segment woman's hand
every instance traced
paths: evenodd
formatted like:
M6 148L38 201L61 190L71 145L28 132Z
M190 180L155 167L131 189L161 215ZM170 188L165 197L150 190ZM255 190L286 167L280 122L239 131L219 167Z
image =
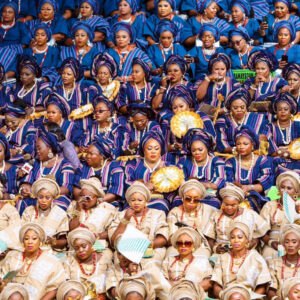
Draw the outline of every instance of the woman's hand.
M131 275L133 275L137 273L138 271L138 264L131 262L130 264L129 262L128 269L128 273Z
M289 85L287 85L283 86L280 90L280 93L287 92L291 92L291 88L292 89Z
M152 75L159 75L163 73L163 69L161 66L160 68L154 69L152 71Z
M129 148L130 149L135 149L139 146L139 142L138 141L134 141L130 143Z
M258 88L258 87L261 82L263 83L268 81L268 78L264 77L266 76L260 75L256 75L253 85L257 88Z
M218 254L222 254L227 252L229 252L225 250L227 249L225 249L223 244L219 244L216 249L216 253Z
M279 63L279 68L282 69L288 64L288 62L284 60L281 60Z
M182 144L177 142L176 141L173 145L175 151L181 151L182 149Z
M0 129L0 133L2 133L4 135L7 133L8 129L6 125L5 125Z
M220 79L218 74L212 73L214 74L211 74L208 76L209 80L214 82L218 82Z
M153 193L155 190L155 186L150 182L144 184L149 188L149 190Z
M23 195L21 196L25 198L30 197L31 191L31 185L29 184L25 183L21 185L20 190L20 194Z
M259 30L260 29L262 31L268 30L269 28L269 26L267 22L261 22Z
M124 217L127 221L130 221L131 217L135 215L135 211L131 208L127 209L125 214Z
M160 86L164 87L165 89L167 87L168 83L168 82L171 78L171 76L167 75L163 77L160 82Z

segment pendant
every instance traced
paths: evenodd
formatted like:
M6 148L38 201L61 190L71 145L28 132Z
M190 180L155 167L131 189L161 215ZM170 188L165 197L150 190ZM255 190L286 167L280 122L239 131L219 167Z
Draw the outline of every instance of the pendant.
M93 269L95 267L92 265L86 265L85 267L86 271L90 273Z

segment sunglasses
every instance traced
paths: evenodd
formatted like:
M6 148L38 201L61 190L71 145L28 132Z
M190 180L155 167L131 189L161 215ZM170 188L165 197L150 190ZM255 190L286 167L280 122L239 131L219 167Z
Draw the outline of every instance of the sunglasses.
M93 200L93 197L91 196L82 196L81 198L80 196L80 201L84 201L85 200L89 201Z
M240 43L243 39L242 37L240 40L236 41L232 41L232 44L238 46L240 45Z
M198 198L186 197L183 199L187 202L191 202L190 203L192 202L194 203L198 203L202 200Z
M107 111L108 111L110 110L101 109L99 110L95 110L94 113L103 113Z
M193 246L193 242L191 241L177 241L176 244L178 247L191 247Z

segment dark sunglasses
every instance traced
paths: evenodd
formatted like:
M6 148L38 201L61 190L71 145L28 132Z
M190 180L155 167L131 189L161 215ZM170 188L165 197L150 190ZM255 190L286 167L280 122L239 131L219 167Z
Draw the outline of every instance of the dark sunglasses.
M176 245L180 247L186 247L184 246L188 247L192 247L193 246L193 242L191 241L178 241L177 240Z
M233 45L239 46L241 41L244 39L242 37L240 40L236 41L231 41Z
M202 199L194 198L186 197L183 199L187 202L199 203L201 200Z

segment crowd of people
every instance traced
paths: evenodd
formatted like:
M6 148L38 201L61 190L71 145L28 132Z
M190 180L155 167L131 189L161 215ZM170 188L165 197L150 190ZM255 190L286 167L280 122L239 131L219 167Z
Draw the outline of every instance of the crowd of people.
M300 299L300 34L299 3L288 0L178 0L0 0L0 266L0 300L81 300L85 299L156 300L200 300L209 298L227 300L267 299L272 300Z

